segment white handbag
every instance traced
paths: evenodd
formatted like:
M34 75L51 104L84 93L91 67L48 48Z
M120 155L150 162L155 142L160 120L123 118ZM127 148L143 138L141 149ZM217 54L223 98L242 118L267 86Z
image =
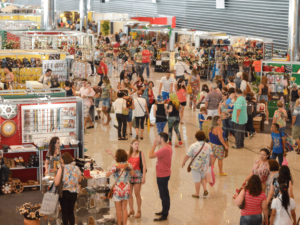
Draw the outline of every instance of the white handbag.
M59 194L57 193L57 189L53 183L50 189L47 193L44 194L41 207L40 210L40 214L53 218L57 218L59 215Z

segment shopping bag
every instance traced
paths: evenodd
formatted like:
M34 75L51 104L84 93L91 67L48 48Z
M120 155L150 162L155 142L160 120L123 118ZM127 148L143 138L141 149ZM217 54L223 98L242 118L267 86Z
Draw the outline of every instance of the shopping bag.
M213 167L211 167L211 168L212 182L208 183L213 187L215 183L215 175L213 169Z
M54 183L53 183L50 189L47 193L44 194L40 210L40 214L53 218L57 218L59 214L59 195L57 192L57 187L54 186Z
M205 174L206 182L211 183L213 182L211 171L211 167L209 167Z
M188 94L192 94L192 88L190 84L187 86L187 90L186 93Z
M288 166L288 162L286 158L287 157L283 157L283 160L282 165Z
M136 124L135 117L133 117L132 122L132 126L135 130L136 127Z

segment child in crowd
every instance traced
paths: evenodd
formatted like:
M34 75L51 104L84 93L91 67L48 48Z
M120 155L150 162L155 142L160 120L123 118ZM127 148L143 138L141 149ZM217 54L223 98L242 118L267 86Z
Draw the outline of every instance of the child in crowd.
M212 117L210 116L209 115L203 123L202 126L202 130L205 134L207 138L206 141L208 141L209 134L208 133L209 128L211 124Z
M204 121L206 121L207 115L207 111L205 107L201 107L200 109L200 113L198 115L199 125L199 129L202 130L202 126Z

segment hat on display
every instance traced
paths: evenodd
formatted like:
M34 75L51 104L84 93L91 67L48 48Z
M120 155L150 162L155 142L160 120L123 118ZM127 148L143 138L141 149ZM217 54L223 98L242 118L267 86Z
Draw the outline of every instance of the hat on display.
M162 102L163 100L163 99L162 95L158 95L157 97L157 101Z
M177 60L181 60L183 59L179 56L178 58L177 56Z
M238 72L236 75L238 79L239 78L242 76L242 72Z

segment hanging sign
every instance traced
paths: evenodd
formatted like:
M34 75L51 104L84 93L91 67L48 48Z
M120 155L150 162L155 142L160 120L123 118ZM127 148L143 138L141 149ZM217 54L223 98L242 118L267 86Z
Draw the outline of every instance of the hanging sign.
M219 9L225 9L225 0L216 0L216 8Z

